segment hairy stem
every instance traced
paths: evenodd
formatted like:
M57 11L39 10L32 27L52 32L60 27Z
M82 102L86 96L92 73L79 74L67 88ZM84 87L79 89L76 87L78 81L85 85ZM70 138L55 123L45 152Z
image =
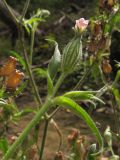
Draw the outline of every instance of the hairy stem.
M15 151L18 147L24 140L34 126L40 121L41 117L45 114L52 104L50 100L48 99L42 107L31 121L23 131L19 137L18 138L8 150L5 155L2 159L3 160L9 160L9 158L13 155Z
M48 116L47 111L46 113L47 118L48 117L45 121L45 126L44 130L43 137L40 149L39 154L40 152L39 156L39 160L42 160L42 158L44 150L46 140L48 127L50 120L52 121L56 129L57 128L59 131L59 128L56 123L52 118L52 116ZM50 98L52 99L55 95L59 88L65 77L65 74L61 74L61 75L58 80L55 86L52 96ZM60 142L59 149L61 147L62 141L62 136L58 136L60 137ZM62 135L60 133L62 132L56 132L60 134L58 135Z

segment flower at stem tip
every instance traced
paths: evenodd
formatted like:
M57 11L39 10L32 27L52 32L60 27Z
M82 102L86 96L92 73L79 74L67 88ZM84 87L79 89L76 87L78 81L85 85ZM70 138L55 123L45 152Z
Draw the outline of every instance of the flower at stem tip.
M90 20L86 20L83 18L78 19L80 20L76 20L75 29L76 31L81 33L84 32L88 25L89 21Z

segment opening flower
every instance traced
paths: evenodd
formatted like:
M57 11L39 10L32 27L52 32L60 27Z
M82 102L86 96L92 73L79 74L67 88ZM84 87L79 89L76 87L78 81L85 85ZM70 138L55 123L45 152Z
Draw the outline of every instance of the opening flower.
M78 31L82 33L87 27L89 22L89 20L85 20L84 18L80 18L79 20L76 20L75 29Z

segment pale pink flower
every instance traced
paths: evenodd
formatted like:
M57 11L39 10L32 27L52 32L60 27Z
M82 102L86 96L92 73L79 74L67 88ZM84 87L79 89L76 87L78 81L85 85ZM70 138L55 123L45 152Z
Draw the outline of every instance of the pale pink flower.
M89 22L89 20L86 20L83 18L78 19L80 20L76 20L75 29L81 31L79 32L83 32L87 27Z

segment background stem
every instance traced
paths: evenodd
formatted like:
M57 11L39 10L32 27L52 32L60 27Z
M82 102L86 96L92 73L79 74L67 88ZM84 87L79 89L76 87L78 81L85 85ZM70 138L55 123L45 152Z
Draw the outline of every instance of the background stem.
M47 135L48 128L49 122L49 120L46 120L45 123L44 131L41 145L39 156L39 160L42 160L43 153L46 139Z
M35 39L34 35L35 37L35 32L33 28L31 31L31 38L30 42L31 40L30 49L30 64L32 65L33 52L34 44L34 37Z

